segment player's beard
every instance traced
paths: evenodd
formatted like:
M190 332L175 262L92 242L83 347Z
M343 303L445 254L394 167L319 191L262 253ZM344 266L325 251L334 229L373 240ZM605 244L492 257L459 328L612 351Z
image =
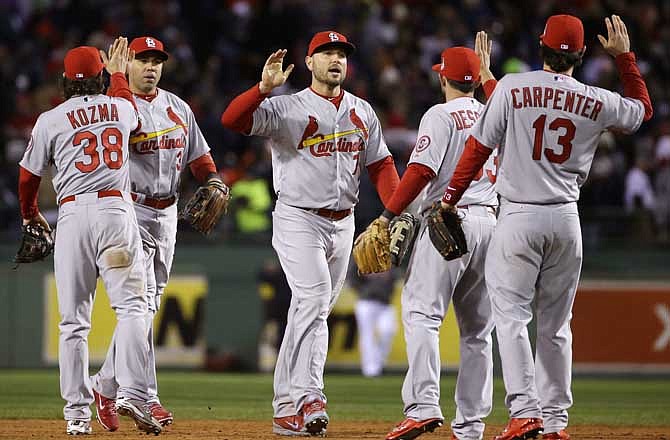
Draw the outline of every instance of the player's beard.
M314 70L314 76L316 80L327 85L329 87L333 89L337 87L342 85L346 76L346 66L340 66L341 71L339 75L334 76L329 73L329 66L325 66L322 68Z

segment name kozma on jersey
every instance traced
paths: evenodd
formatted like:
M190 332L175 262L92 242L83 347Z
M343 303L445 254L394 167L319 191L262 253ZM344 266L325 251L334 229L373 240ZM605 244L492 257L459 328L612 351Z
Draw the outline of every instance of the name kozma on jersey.
M297 146L298 151L308 147L311 154L316 157L325 157L330 156L334 153L356 153L364 150L368 139L368 131L363 122L356 113L354 108L349 111L349 118L355 128L324 135L317 133L319 129L318 120L313 116L309 116L309 121L305 129L301 140Z

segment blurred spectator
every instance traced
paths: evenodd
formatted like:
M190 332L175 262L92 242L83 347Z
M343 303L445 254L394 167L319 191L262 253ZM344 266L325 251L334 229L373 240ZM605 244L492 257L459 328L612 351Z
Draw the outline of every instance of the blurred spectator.
M656 198L656 209L655 216L658 229L658 237L661 242L667 242L670 237L669 224L670 226L670 135L664 135L658 141L655 156L657 168L654 183Z
M375 377L381 375L389 353L393 339L397 331L396 310L390 303L397 275L394 270L376 274L364 275L359 275L353 264L348 280L352 288L356 290L359 297L355 307L355 313L359 338L359 348L362 374L367 377Z
M652 214L655 202L654 193L648 173L647 175L649 164L644 158L638 158L634 167L627 173L625 184L624 199L626 212L632 217L631 232L632 237L641 242L648 242L653 236L653 218Z
M649 165L645 159L638 159L634 167L630 169L626 177L624 199L626 212L631 213L641 209L650 211L654 209L655 198L654 193L648 173Z
M288 311L291 299L291 291L284 273L276 258L265 261L257 276L258 282L258 292L263 302L263 324L259 344L259 367L263 372L273 372L279 348L282 341L287 323Z

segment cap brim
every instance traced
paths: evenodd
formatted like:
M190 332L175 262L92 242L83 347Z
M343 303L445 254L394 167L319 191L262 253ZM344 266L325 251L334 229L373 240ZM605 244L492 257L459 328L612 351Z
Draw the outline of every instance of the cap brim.
M169 57L168 53L167 52L155 49L150 49L135 53L135 57L142 55L146 56L149 55L153 54L159 57L164 61L166 61Z
M432 66L432 70L436 72L440 72L441 70L441 64L436 64Z
M314 54L325 50L330 47L338 47L342 48L345 52L347 56L351 55L356 49L356 48L352 43L339 41L340 42L328 42L316 47L310 56Z

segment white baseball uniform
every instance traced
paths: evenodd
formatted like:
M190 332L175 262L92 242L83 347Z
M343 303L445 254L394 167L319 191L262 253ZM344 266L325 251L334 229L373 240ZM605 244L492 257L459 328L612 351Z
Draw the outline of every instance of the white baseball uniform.
M601 131L610 128L631 132L637 130L644 118L643 103L603 89L582 84L572 77L545 71L507 75L501 80L471 133L483 145L501 145L497 189L501 197L500 213L486 262L486 280L491 297L507 395L506 404L512 418L540 417L544 419L544 431L548 433L563 430L568 424L567 409L572 405L571 384L572 337L570 327L571 312L581 268L582 248L580 225L576 202L579 196L579 188L587 178ZM526 326L532 320L532 301L536 300L537 342L534 361Z
M59 308L61 314L59 352L60 381L62 397L67 401L63 411L66 420L91 420L90 405L94 401L89 378L87 339L91 323L91 309L95 294L97 274L102 277L111 304L117 315L117 332L119 340L115 362L120 397L146 401L148 382L147 372L148 352L146 344L147 330L145 321L148 310L148 300L144 292L145 279L139 231L130 193L128 138L137 125L137 113L128 100L100 95L72 97L62 104L40 116L33 130L30 143L19 165L38 177L49 164L57 169L53 182L60 206L58 218L54 261Z
M451 429L458 438L469 439L481 438L484 431L483 419L491 412L493 383L492 339L493 320L484 278L484 262L490 239L496 224L495 207L498 203L494 187L496 173L495 158L492 154L482 170L481 175L474 180L464 194L459 207L469 252L461 258L447 262L434 247L429 237L426 221L422 221L411 257L402 296L402 311L409 366L403 386L402 393L406 417L418 420L444 418L440 407L440 375L439 330L451 300L453 302L460 333L460 364L455 397L457 408ZM440 200L464 149L465 142L483 107L475 98L461 97L434 106L427 111L420 123L417 142L409 162L428 166L436 175L423 191L420 212L424 212L435 202Z
M274 379L274 417L283 417L296 414L303 404L314 399L326 400L323 390L323 371L327 354L328 332L326 321L343 285L353 242L354 218L347 210L352 210L357 202L361 169L390 155L382 134L377 116L367 102L345 91L338 110L333 103L307 88L297 93L265 99L253 114L253 125L250 134L270 137L272 141L272 157L274 186L278 199L273 215L273 244L292 291L287 327L278 357ZM317 209L338 211L337 219L320 216Z
M140 125L130 138L130 176L133 199L144 250L147 290L150 299L149 308L149 341L150 351L149 402L159 402L158 396L153 335L153 318L160 305L161 297L168 280L174 256L178 218L177 213L177 201L181 171L191 162L208 153L210 149L188 104L171 92L159 88L154 99L146 99L136 95L135 99L140 118ZM114 372L114 341L119 337L115 335L106 359L98 374L93 377L94 388L104 396L112 397L116 395L117 383Z

